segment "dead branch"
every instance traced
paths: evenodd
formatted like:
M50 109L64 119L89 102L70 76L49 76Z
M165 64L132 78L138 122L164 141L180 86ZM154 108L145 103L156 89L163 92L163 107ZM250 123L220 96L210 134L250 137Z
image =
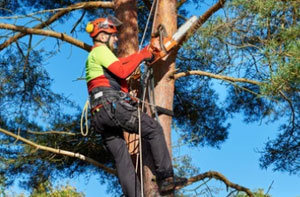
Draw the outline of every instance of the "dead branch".
M232 82L237 82L248 83L256 85L261 85L262 83L257 81L251 80L244 78L237 78L221 75L211 73L203 71L196 70L194 71L190 71L182 72L175 74L174 73L174 72L169 74L169 78L177 79L183 77L191 75L198 75L210 77L212 78L224 80Z
M91 158L87 157L83 155L82 154L64 150L54 148L41 145L37 144L36 143L29 140L4 129L0 128L0 132L1 132L16 139L36 148L38 151L38 149L50 152L57 154L64 155L71 157L74 157L87 162L103 170L108 173L115 175L116 175L116 171L113 169L109 168L102 164L96 161Z
M239 191L241 191L245 192L248 196L253 197L253 195L251 191L247 188L231 182L225 176L218 172L214 171L210 171L203 173L196 176L192 177L189 178L187 184L183 186L177 187L176 186L176 190L180 189L196 182L203 180L207 178L213 178L221 181L228 187L230 187Z
M0 23L0 29L6 29L16 31L23 33L25 34L23 35L30 34L34 34L47 36L57 38L64 41L69 42L69 43L74 45L87 51L89 51L91 50L91 46L70 36L66 34L52 31L50 30L45 30L33 28L28 28L21 26L12 25L10 24Z
M48 26L63 16L72 11L80 9L84 9L101 8L114 8L114 2L107 2L97 1L94 1L90 2L83 2L77 3L66 8L62 10L51 16L48 20L33 27L33 29L41 29ZM24 31L13 36L0 45L0 51L7 47L8 46L12 43L21 38L25 36L26 34Z

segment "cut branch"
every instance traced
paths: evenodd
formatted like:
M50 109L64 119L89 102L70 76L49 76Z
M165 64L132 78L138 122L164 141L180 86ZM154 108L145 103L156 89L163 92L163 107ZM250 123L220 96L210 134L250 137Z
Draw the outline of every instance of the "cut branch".
M63 16L72 11L80 9L85 9L100 8L98 7L105 8L114 8L114 4L115 3L111 2L93 1L91 2L83 2L77 3L66 8L62 10L51 16L48 20L33 27L33 29L41 29L48 26ZM26 32L22 32L13 36L0 45L0 51L2 50L14 42L26 35Z
M76 153L69 151L58 149L37 144L36 143L29 140L4 129L0 128L0 132L1 132L16 139L36 148L37 149L38 149L50 152L57 154L64 155L71 157L74 157L87 162L107 172L108 173L116 175L116 171L113 169L109 168L102 164L96 161L91 158L85 156L79 153Z
M237 82L248 83L256 85L260 85L263 83L256 81L243 78L237 78L221 75L211 73L202 71L187 71L185 72L181 72L176 74L172 73L169 74L170 79L171 78L174 78L175 80L179 78L191 75L198 75L210 77L212 78L224 80L233 82Z
M91 50L91 46L70 36L66 34L52 31L50 30L45 30L32 28L28 28L21 26L12 25L10 24L0 23L0 29L6 29L21 32L25 34L34 34L47 36L57 38L64 41L69 42L69 43L74 45L87 51L89 51Z
M176 186L176 190L187 186L191 184L207 178L213 178L221 181L228 187L230 187L239 191L241 191L245 192L248 196L253 197L253 195L251 191L247 188L231 182L225 176L218 172L214 171L209 171L204 173L203 173L196 176L192 177L189 178L187 184L183 186L177 187Z

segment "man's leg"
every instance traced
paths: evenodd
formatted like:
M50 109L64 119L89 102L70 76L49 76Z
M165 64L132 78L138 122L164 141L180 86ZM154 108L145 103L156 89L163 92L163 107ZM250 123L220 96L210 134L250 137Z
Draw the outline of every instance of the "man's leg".
M125 142L122 136L120 135L118 136L112 135L109 133L105 132L103 135L105 143L105 144L114 157L116 165L118 177L124 194L129 197L139 197L141 196L140 189L140 182L137 177L135 171L132 161Z
M172 190L177 185L181 185L185 184L186 180L185 178L179 178L174 179L173 169L170 154L169 154L164 135L163 130L159 123L145 113L141 113L141 132L142 138L146 140L149 143L153 158L155 166L157 180L158 180L161 192ZM137 108L132 106L127 103L121 102L116 105L115 117L121 126L127 131L131 133L138 133L138 123Z
M164 179L164 178L173 176L173 170L171 158L167 147L162 127L160 126L158 122L144 113L142 113L141 116L141 132L143 139L145 139L149 143L151 150L154 162L156 169L156 175L158 179Z
M146 140L150 145L151 150L156 170L157 178L162 179L168 177L173 176L173 171L171 159L169 154L163 132L162 128L159 123L145 113L141 113L141 130L142 138ZM131 133L138 133L138 117L137 108L127 103L120 101L116 106L115 117L122 127L127 131Z

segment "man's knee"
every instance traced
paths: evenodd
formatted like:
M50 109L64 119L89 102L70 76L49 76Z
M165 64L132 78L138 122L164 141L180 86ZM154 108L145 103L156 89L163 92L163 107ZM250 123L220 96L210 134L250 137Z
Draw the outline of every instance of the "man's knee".
M157 121L145 114L143 114L141 124L142 122L141 128L142 126L143 137L148 137L153 138L155 136L163 135L163 130L161 126Z

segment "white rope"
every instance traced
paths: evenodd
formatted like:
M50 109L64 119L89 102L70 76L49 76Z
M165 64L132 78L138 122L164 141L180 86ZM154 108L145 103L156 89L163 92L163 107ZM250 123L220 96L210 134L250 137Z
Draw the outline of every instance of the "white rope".
M142 148L142 144L141 127L141 110L143 111L144 110L145 100L146 91L143 92L142 105L142 109L140 109L138 106L138 123L139 141L139 148L140 168L141 192L141 197L144 197L143 180L143 164L142 159L143 161ZM144 41L148 26L149 26L150 19L153 11L154 5L155 5L157 0L154 0L150 10L150 13L147 20L144 32L143 33L142 39L139 46L139 51L140 51ZM138 98L138 103L139 105L141 101ZM156 5L156 9L157 11L157 7ZM137 170L137 165L136 168ZM139 65L138 67L140 67ZM155 16L155 13L154 14Z
M140 159L140 176L141 174L140 178L141 182L140 181L141 189L141 197L145 197L144 196L143 190L144 192L143 185L143 165L142 158L143 160L142 151L142 143L141 128L141 112L139 106L138 108L138 112L139 126L138 130L139 128L139 151L140 155L139 153ZM138 103L139 105L139 102Z
M82 111L80 125L81 132L82 136L87 136L88 134L88 114L89 104L89 100L87 100ZM84 133L83 126L83 120L85 117L85 131Z
M154 15L154 17L152 27L152 34L154 30L154 27L157 15ZM156 4L155 13L157 13L159 2L159 0L157 0Z
M144 30L141 42L139 46L139 49L140 51L143 44L145 37L147 31L151 16L153 11L154 5L155 5L157 0L154 0L150 10L150 14L149 15L146 23L145 30ZM156 5L156 9L157 11L157 7Z

